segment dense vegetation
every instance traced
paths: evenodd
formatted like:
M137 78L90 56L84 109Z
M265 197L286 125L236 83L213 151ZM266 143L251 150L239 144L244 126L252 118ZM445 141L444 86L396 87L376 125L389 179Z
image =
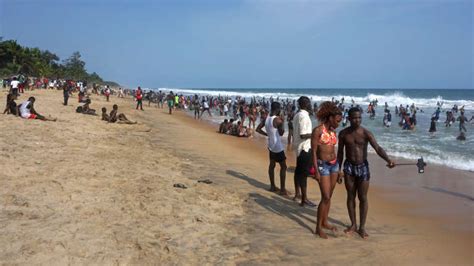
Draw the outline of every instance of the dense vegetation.
M21 74L34 77L42 77L68 79L85 81L92 83L107 84L113 86L118 86L113 82L106 82L95 72L89 74L85 68L85 63L81 58L80 52L75 52L68 58L60 62L60 58L55 54L47 50L42 50L35 48L24 47L20 45L14 40L7 40L0 42L0 77L8 77L14 75Z

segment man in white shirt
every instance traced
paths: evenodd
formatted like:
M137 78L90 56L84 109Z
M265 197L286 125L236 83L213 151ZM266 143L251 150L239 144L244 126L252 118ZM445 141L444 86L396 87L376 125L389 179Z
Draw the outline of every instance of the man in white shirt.
M270 182L270 191L276 192L279 190L281 195L287 196L288 194L285 187L286 173L287 167L286 162L286 158L284 150L284 146L281 140L281 137L284 133L284 129L283 127L284 123L283 119L281 115L281 106L279 102L272 102L271 107L271 113L266 120L261 121L256 130L259 133L268 137L268 142L269 156L270 162L268 170ZM274 180L274 169L278 162L280 166L280 191L276 186ZM265 131L261 130L265 126Z
M298 100L298 104L300 109L293 119L293 134L294 140L293 144L297 154L297 159L294 177L295 193L294 201L301 196L301 201L300 206L306 205L313 207L316 205L307 199L307 178L312 162L311 149L311 145L312 123L309 114L311 110L311 102L309 98L305 96L301 96Z
M13 79L10 83L11 89L10 88L10 93L12 93L14 95L19 96L19 90L18 92L20 82L18 81L16 77L13 77Z
M20 114L22 118L29 119L37 119L45 121L56 121L56 119L50 118L46 118L45 116L38 114L34 108L35 98L36 97L29 97L29 99L21 104L19 108Z

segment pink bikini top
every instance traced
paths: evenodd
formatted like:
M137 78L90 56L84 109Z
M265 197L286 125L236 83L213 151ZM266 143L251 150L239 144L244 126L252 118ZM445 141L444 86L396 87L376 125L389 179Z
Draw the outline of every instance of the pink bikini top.
M335 132L327 130L324 124L323 123L322 135L321 133L320 140L320 144L327 145L336 145L337 143L337 137Z

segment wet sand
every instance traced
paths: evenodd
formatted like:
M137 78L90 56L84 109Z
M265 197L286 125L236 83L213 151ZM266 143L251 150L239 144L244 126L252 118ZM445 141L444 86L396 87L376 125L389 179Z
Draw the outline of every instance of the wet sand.
M345 204L345 188L338 184L333 198L330 217L338 229L327 241L314 236L316 208L300 208L297 203L268 191L267 154L261 139L250 140L217 134L216 129L203 122L198 122L179 111L170 116L165 109L144 106L145 112L134 110L132 101L112 97L108 104L103 97L93 96L91 107L100 112L100 107L117 103L121 112L140 124L134 125L108 124L95 117L75 113L76 99L70 98L70 106L62 106L62 92L40 90L23 94L18 103L32 95L37 98L36 108L40 113L57 117L57 122L30 121L0 114L0 183L0 263L11 264L251 264L377 264L394 265L407 264L472 265L474 245L473 210L473 173L454 170L445 167L429 166L423 176L417 173L416 168L402 167L388 170L381 159L370 157L373 180L369 193L368 240L342 233L349 221ZM315 181L309 179L309 197L319 202L319 191ZM293 173L287 172L287 187L293 192ZM294 157L289 153L288 165L294 166ZM176 183L183 183L188 189L172 187ZM211 179L212 184L198 183L203 179ZM1 92L1 101L5 101L6 93Z

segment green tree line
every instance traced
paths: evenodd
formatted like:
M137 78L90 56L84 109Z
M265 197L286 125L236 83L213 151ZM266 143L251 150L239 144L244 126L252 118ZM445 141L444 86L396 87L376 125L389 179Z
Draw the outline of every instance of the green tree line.
M86 81L90 83L108 84L113 86L118 84L114 82L105 82L96 72L90 73L86 72L85 63L81 58L80 52L75 52L68 58L60 62L60 58L55 54L47 50L42 50L35 48L24 47L20 45L14 40L0 41L0 77L8 77L14 75L21 74L29 76L79 80Z

